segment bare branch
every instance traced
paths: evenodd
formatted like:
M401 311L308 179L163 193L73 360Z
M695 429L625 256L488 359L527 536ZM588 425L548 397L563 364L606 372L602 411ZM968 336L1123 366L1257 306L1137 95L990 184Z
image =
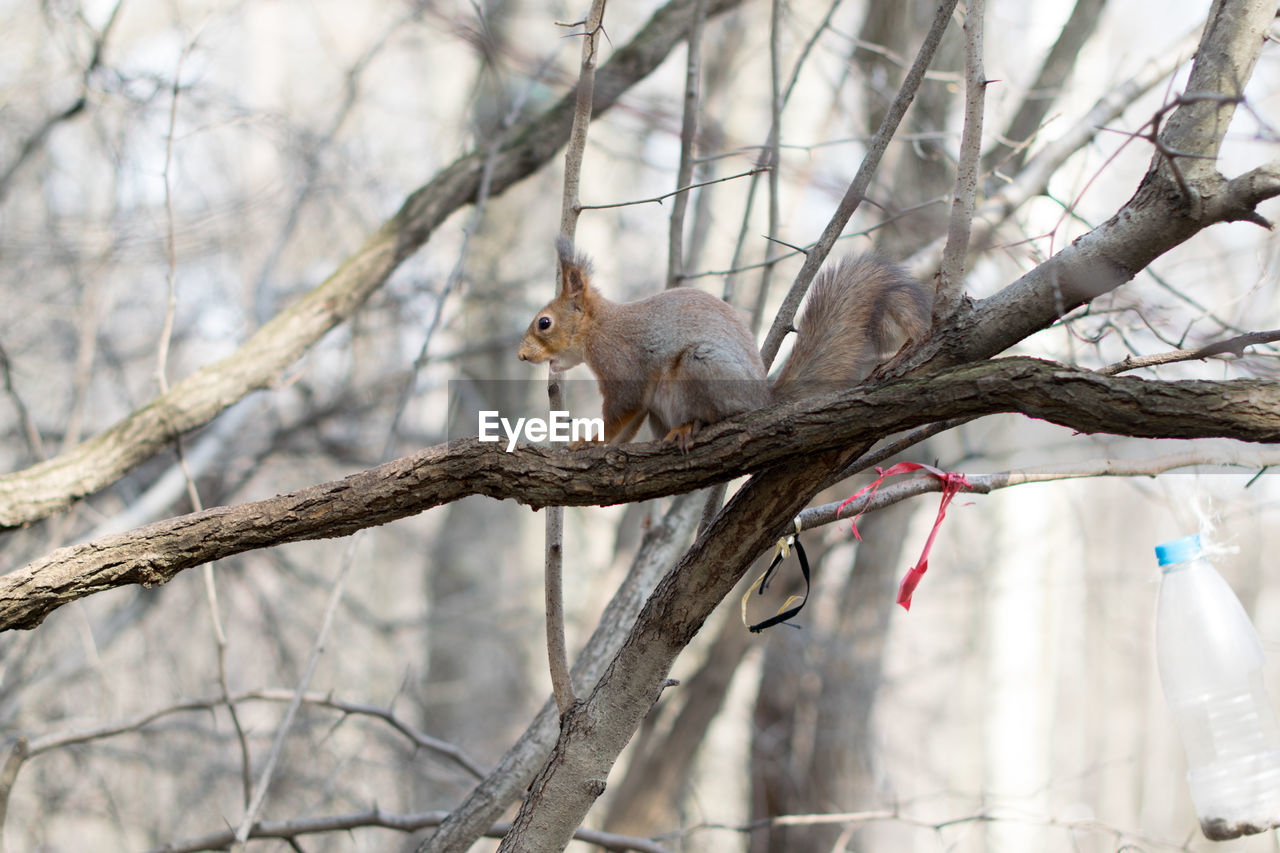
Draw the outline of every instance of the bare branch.
M1019 172L988 198L975 213L970 243L981 245L988 242L996 230L1016 210L1047 187L1050 178L1066 160L1096 136L1100 128L1120 115L1135 101L1165 79L1193 55L1197 42L1195 31L1189 33L1145 64L1137 74L1099 99L1087 113L1067 132L1043 146ZM941 237L913 255L907 264L915 276L922 279L932 276L940 262L946 239Z
M292 841L306 835L345 832L363 828L380 828L409 832L440 825L447 819L449 812L437 811L414 814L387 813L375 807L366 812L256 823L248 836L252 839L276 838ZM671 853L668 849L650 840L587 829L577 829L573 835L574 839L611 851L636 851L640 853ZM148 853L195 853L199 851L224 850L234 841L234 835L229 829L196 838L165 844L151 849ZM502 822L493 824L482 833L486 837L501 838L510 831L511 823Z
M1171 363L1205 359L1216 356L1229 354L1240 358L1247 347L1280 341L1280 330L1271 330L1244 334L1193 349L1182 349L1170 352L1138 357L1128 356L1121 361L1099 369L1098 373L1105 375L1114 375L1131 370Z
M6 196L17 172L33 156L48 137L58 126L79 116L89 105L89 82L92 74L101 66L107 42L123 8L123 0L117 0L102 30L95 35L91 56L81 75L81 92L70 105L46 118L18 147L18 154L0 175L0 201Z
M180 713L205 712L227 704L222 697L183 701L118 722L81 730L54 732L29 738L27 756L32 757L70 746L138 732L157 720ZM309 692L303 695L303 702L308 705L327 708L352 716L367 716L381 720L404 736L417 748L422 748L447 758L473 778L483 778L485 772L478 763L457 746L422 732L398 717L388 708L338 699L332 695ZM230 696L229 703L237 705L252 701L289 702L294 698L295 691L291 689L261 689Z
M661 522L649 527L625 580L619 587L598 621L596 628L574 663L573 673L579 683L591 685L597 681L616 652L655 582L684 548L696 517L696 504L687 494L675 499ZM470 848L475 839L513 803L521 797L554 743L560 728L560 717L552 703L548 703L485 779L454 809L438 831L419 846L418 853L442 853Z
M3 764L0 768L0 829L4 828L10 796L19 772L30 752L28 738L20 737L12 742ZM4 852L3 836L0 832L0 853Z
M580 175L589 125L591 120L597 58L606 0L594 0L584 22L583 44L572 125L566 150L561 213L560 236L572 244L581 207L579 196ZM557 706L562 714L576 701L568 665L564 623L563 594L563 508L551 505L545 514L544 586L546 639L551 682ZM550 411L565 410L561 372L549 365L547 392ZM695 16L702 13L695 8Z
M686 186L692 181L694 162L693 151L698 131L698 116L700 105L701 47L703 26L705 19L705 0L696 0L693 17L686 45L687 56L680 142L680 156L676 180L676 187ZM673 205L669 223L667 288L679 285L684 272L684 226L688 195L680 192Z
M984 0L968 0L965 15L965 101L964 122L946 243L938 276L933 308L934 325L941 325L951 316L963 293L967 255L969 251L971 226L977 191L986 85L983 57Z
M668 198L685 194L694 189L747 177L751 177L768 170L769 166L759 166L749 170L735 174L692 183L681 186L674 190L647 198L620 202L578 205L580 210L602 210L642 204L659 203ZM691 276L682 274L681 278L687 278Z
M1257 470L1280 465L1280 450L1269 448L1199 448L1192 450L1137 460L1100 459L1082 462L1024 468L989 474L965 474L969 484L964 493L983 494L1019 485L1084 478L1115 477L1129 478L1154 477L1172 470L1191 467L1236 467ZM934 476L918 476L895 483L888 483L862 500L849 504L837 514L843 502L837 501L804 509L798 516L805 531L867 512L874 512L915 496L941 491L943 482Z

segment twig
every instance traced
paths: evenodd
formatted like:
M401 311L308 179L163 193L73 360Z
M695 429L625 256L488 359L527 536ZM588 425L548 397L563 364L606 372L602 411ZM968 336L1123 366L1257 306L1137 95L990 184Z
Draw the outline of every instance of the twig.
M693 152L698 130L698 115L700 103L701 39L706 13L706 0L695 0L693 15L687 40L687 59L680 142L680 156L676 181L677 188L689 185L693 176ZM684 271L684 225L689 195L685 193L679 193L673 205L669 223L667 288L678 286Z
M269 310L268 289L275 276L275 270L289 243L303 219L304 209L318 186L326 165L323 156L333 144L344 124L359 102L361 79L374 61L392 41L392 37L409 21L419 17L422 13L420 5L412 4L405 14L391 22L363 53L352 63L343 76L343 94L326 127L307 148L303 155L303 172L284 221L254 279L255 319L260 324L270 320Z
M1096 136L1099 128L1123 113L1128 107L1172 73L1193 54L1198 40L1199 30L1186 33L1173 45L1145 64L1134 76L1099 99L1070 130L1042 147L1025 165L1017 175L993 194L975 212L970 242L982 243L1016 210L1031 198L1041 193L1064 162ZM913 255L906 264L914 276L923 279L933 276L940 262L946 239L940 237Z
M594 0L584 23L583 45L572 126L566 152L560 228L560 236L572 243L581 209L579 187L588 128L591 119L599 38L602 33L606 0ZM547 647L550 676L557 706L562 716L576 700L568 661L563 600L563 507L548 506L545 518L545 611ZM549 369L548 390L549 408L554 411L565 409L561 373Z
M676 496L661 521L647 529L625 579L617 588L575 662L573 671L580 683L593 684L603 673L658 577L682 551L693 526L696 506L690 494ZM437 833L422 842L416 853L442 853L470 848L476 838L514 802L518 800L554 742L558 733L560 716L549 702L487 776L453 811Z
M984 0L967 0L964 24L965 42L965 115L946 245L943 252L933 307L933 324L939 328L950 319L963 294L966 266L978 181L986 84L983 59Z
M998 143L985 153L983 159L985 171L992 172L1002 167L1013 173L1020 169L1031 144L1049 109L1057 100L1066 80L1075 66L1081 50L1094 31L1107 0L1076 0L1072 12L1045 59L1038 73Z
M773 0L771 7L769 48L770 88L770 131L765 148L761 155L768 170L768 221L766 238L772 240L777 236L779 217L779 196L781 115L784 99L780 80L781 0ZM727 483L719 483L707 490L698 530L698 536L707 528L723 504L727 488ZM761 274L752 315L753 334L759 327L775 266L767 260L761 267ZM749 209L744 215L743 226L735 253L735 263L738 252L745 243L746 226L750 215ZM725 300L732 300L732 280L725 284ZM753 193L756 185L754 180L748 189Z
M1131 839L1142 844L1140 848L1128 843L1115 847L1116 851L1159 849L1174 851L1192 851L1191 841L1170 841L1131 833L1090 818L1072 819L1032 815L987 806L977 811L941 820L912 816L904 812L900 804L891 807L850 812L778 815L742 824L715 823L707 822L683 828L675 837L686 838L696 833L715 830L746 834L768 827L813 826L844 824L853 827L876 822L888 822L940 832L947 828L976 823L1010 823L1063 829L1071 832L1092 831L1113 836L1118 840ZM845 849L841 846L832 849Z
M1272 448L1216 448L1207 450L1194 450L1152 457L1144 460L1123 460L1103 459L1009 470L990 474L965 474L969 485L963 492L985 494L1018 485L1072 479L1107 477L1154 477L1171 470L1195 466L1237 467L1257 470L1280 464L1280 450ZM803 510L799 515L802 529L809 530L866 512L874 512L915 496L940 491L943 482L934 476L919 476L899 482L887 484L861 501L850 504L837 516L841 502L837 501Z
M1180 349L1168 352L1144 356L1126 356L1123 360L1096 370L1103 375L1115 375L1131 370L1171 363L1205 359L1215 356L1229 354L1241 357L1247 347L1280 341L1280 329L1242 334L1194 349Z
M155 721L174 714L208 711L224 704L224 698L218 697L183 701L124 720L87 729L57 732L28 737L27 757L33 757L58 749L140 731ZM398 717L388 708L342 700L331 695L308 692L302 698L304 704L327 708L349 716L368 716L382 721L403 735L417 748L426 749L447 758L473 778L483 778L485 770L457 746L420 731ZM251 701L290 702L296 693L293 689L259 689L232 696L230 702L236 705Z
M772 168L767 177L767 211L766 240L775 241L778 237L780 218L780 195L782 115L788 93L782 89L781 79L782 0L772 0L770 8L769 63L770 98L770 133L763 154ZM767 299L776 265L767 261L760 268L760 277L756 295L756 302L752 312L753 329L758 330L763 319ZM766 358L765 365L767 370L771 360ZM710 521L709 517L704 519L704 524Z
M674 190L647 198L618 202L595 204L577 204L578 211L612 209L628 206L655 203L659 203L668 198L685 194L692 190L715 184L754 176L770 169L768 165L760 165L746 171L734 174L686 184L680 186ZM689 275L681 274L680 278L689 278Z
M776 98L771 104L771 125L765 142L761 147L761 165L767 165L767 158L777 158L782 148L779 138L780 109L784 109L794 91L804 66L820 36L830 28L830 22L843 0L832 0L823 18L807 40L794 64L787 84L782 94L780 106ZM767 268L780 258L767 256L762 262L744 267L741 261L752 216L757 179L753 176L748 191L738 236L724 285L724 299L733 302L736 284L735 280L736 272L744 269ZM765 294L758 294L752 313L752 332L758 332L763 320Z
M2 830L5 823L10 795L18 774L29 753L29 743L27 737L19 737L13 743L0 770L0 830ZM3 832L0 831L0 853L4 853Z
M172 86L162 174L164 207L166 220L165 248L166 256L166 309L157 347L156 364L156 378L160 394L168 394L167 362L177 307L176 286L177 266L176 228L173 204L172 179L173 151L184 63L197 43L195 38L185 45L177 61ZM202 567L202 580L214 635L218 683L223 702L229 714L239 747L242 794L242 806L247 808L252 800L251 758L247 737L234 705L230 700L227 664L227 639L220 613L215 576L215 562L209 562ZM194 512L204 508L194 477L188 464L181 435L176 435L173 440L177 463L185 483L185 491Z
M42 460L46 457L39 429L14 384L12 366L11 362L6 351L0 345L0 375L3 379L3 385L7 396L11 399L21 425L23 434L32 457L36 460Z

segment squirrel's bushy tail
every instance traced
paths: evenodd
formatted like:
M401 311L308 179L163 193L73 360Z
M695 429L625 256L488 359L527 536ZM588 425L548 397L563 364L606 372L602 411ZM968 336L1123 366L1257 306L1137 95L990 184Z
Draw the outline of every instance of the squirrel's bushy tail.
M798 325L798 335L791 354L773 382L773 397L781 402L852 386L865 378L876 366L894 354L907 340L922 341L930 329L931 300L927 290L897 266L874 255L848 257L818 273Z

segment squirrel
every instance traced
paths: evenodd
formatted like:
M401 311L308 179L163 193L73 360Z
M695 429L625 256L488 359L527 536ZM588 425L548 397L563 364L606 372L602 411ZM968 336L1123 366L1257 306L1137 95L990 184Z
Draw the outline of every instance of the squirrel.
M518 349L519 359L534 363L549 362L554 371L566 370L585 361L597 378L603 401L604 442L617 445L633 439L646 417L656 435L686 451L699 429L737 414L819 393L826 387L849 387L866 378L874 367L907 342L923 340L930 328L931 297L927 290L897 266L875 255L850 256L823 270L814 281L790 357L772 381L768 379L752 333L735 308L711 294L694 288L673 288L633 302L614 303L592 287L590 262L563 237L559 243L559 294L533 318Z

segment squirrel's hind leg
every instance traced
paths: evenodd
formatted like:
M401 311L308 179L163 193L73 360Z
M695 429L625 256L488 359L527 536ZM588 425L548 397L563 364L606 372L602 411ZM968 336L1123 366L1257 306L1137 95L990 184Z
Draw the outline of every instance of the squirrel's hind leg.
M683 425L672 428L663 438L663 442L676 444L683 453L687 453L694 437L704 424L699 421L695 420Z

